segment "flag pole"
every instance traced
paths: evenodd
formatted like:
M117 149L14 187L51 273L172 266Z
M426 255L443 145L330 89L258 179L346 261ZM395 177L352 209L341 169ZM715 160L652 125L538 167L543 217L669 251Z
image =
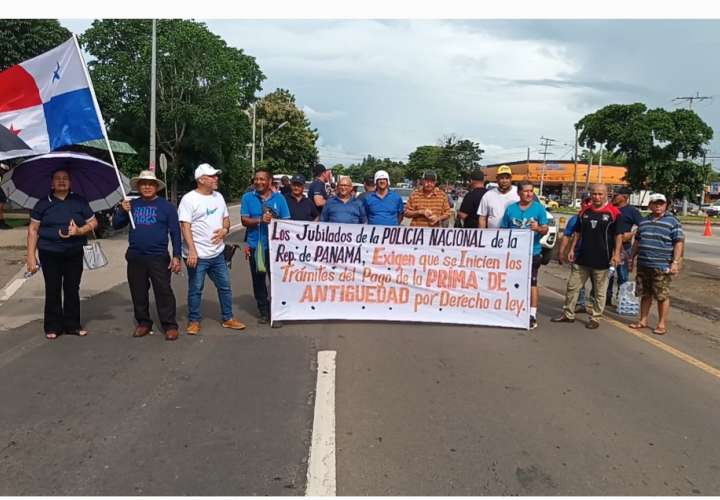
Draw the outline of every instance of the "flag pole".
M89 87L98 121L102 131L111 160L113 166L115 171L122 195L124 200L127 199L127 195L125 191L117 164L112 150L110 144L106 128L94 90L87 66L82 55L78 40L77 35L73 34L73 38L78 55L82 64L84 73ZM132 228L135 229L134 219L131 210L128 213Z

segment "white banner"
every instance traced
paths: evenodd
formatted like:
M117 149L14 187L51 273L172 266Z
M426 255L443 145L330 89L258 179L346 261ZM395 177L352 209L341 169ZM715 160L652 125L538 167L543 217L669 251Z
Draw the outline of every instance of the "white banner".
M271 269L271 320L314 320L333 319L447 323L529 328L530 282L533 236L530 230L398 227L274 220L269 227L269 265Z

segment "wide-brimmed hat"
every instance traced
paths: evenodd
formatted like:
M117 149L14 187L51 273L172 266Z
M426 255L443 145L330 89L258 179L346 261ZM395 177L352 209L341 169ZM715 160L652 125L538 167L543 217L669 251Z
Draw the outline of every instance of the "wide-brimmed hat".
M158 191L165 189L165 183L160 180L156 177L154 172L149 170L141 171L139 175L131 179L130 183L132 190L137 191L138 189L138 182L142 180L147 180L154 181L158 187Z

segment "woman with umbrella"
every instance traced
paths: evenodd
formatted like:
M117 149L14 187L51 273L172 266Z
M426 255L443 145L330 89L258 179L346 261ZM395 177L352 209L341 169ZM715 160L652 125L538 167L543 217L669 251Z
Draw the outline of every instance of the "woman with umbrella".
M37 271L38 265L35 254L37 248L45 283L44 331L47 339L55 339L62 333L84 336L88 333L82 328L80 322L80 304L79 289L83 268L83 247L87 242L86 235L92 232L97 224L94 214L87 200L81 196L70 191L71 185L71 176L67 169L58 169L51 174L51 193L38 201L32 211L27 240L27 271L33 273Z

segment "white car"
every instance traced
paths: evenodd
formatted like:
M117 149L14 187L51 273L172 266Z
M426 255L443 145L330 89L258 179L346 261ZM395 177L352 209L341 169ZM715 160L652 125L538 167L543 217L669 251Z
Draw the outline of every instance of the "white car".
M547 265L550 261L552 257L554 247L556 244L558 231L557 222L553 215L548 210L547 214L548 222L548 231L542 238L540 242L542 247L542 264Z

